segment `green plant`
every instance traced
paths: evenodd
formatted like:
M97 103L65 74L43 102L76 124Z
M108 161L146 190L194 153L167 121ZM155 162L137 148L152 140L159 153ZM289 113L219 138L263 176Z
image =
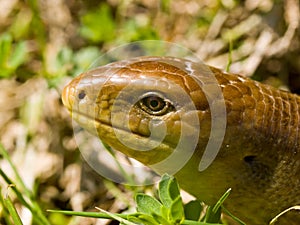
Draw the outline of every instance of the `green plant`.
M16 168L12 162L7 152L0 143L0 155L8 162L14 173L15 181L12 181L2 169L0 169L0 175L6 183L12 190L19 202L31 212L34 224L41 225L50 225L50 223L46 217L43 211L39 205L33 192L27 188ZM6 194L5 198L0 194L0 201L4 206L3 211L4 217L8 224L17 224L22 224L16 209L10 197ZM10 219L14 222L11 223Z
M5 33L0 36L0 77L9 77L14 74L17 68L25 62L28 53L27 48L25 41L21 41L17 43L13 43L13 39L11 35L7 33Z
M204 213L204 209L199 201L197 199L186 204L183 204L176 179L166 174L162 178L159 184L158 193L158 198L155 198L146 194L138 193L135 198L137 206L137 212L130 214L115 214L107 212L98 208L100 212L79 212L56 210L49 210L49 212L62 213L68 215L101 218L118 220L122 224L130 225L134 224L153 225L157 225L161 224L168 225L174 225L178 224L187 225L213 225L221 224L221 209L223 209L223 203L230 193L230 189L223 195L215 205L207 208L206 213ZM233 218L241 224L245 224L234 217ZM204 214L204 216L200 216Z
M112 14L110 7L106 4L101 4L98 8L94 10L89 12L83 16L81 17L81 21L82 25L80 29L80 34L87 39L91 41L96 43L101 42L111 41L115 37L115 33L116 25L114 20Z

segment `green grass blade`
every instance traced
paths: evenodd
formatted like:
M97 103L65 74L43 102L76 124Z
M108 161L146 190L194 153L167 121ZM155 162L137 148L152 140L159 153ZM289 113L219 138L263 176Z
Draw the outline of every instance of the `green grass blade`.
M4 206L8 211L15 225L23 225L23 224L17 212L17 211L8 195L4 198Z
M222 207L223 212L230 216L231 218L237 222L242 225L246 225L246 223L245 223L241 220L232 214L223 206Z
M106 213L96 212L83 212L77 211L59 210L47 210L47 212L54 213L61 213L67 215L76 216L87 217L96 218L109 219L113 219L113 217L112 217ZM114 214L117 216L121 218L126 219L128 215L126 214Z
M231 39L229 39L229 48L228 59L228 63L227 63L225 71L228 72L230 71L230 67L232 63L232 58L233 44Z
M216 213L227 198L229 195L231 191L231 188L229 188L222 196L214 206L212 210L215 214Z
M27 46L25 42L19 42L16 46L14 50L8 63L8 65L11 69L15 69L20 66L23 62L25 62L27 54Z
M11 186L11 188L14 192L21 203L22 204L26 207L30 209L31 209L31 205L29 205L25 199L24 200L23 196L18 190L15 186ZM10 180L10 178L4 173L2 169L0 169L0 175L5 181L8 185L14 184L14 182Z
M11 186L12 191L13 190L21 204L23 205L30 210L33 215L33 219L36 223L37 224L46 225L50 225L49 221L47 219L43 213L43 212L35 199L33 194L32 193L25 185L21 177L13 163L10 158L7 152L1 144L0 145L0 155L2 155L4 159L8 162L12 169L15 174L15 175L17 182L13 182L4 172L1 168L0 171L0 175L5 181L8 185L14 184L17 183L21 186L21 189L25 192L23 193L16 188L16 186ZM29 199L28 200L24 200L26 199L22 196L27 196L25 197Z
M17 183L20 185L21 185L21 187L26 193L26 195L31 197L32 196L30 191L27 188L17 170L17 169L11 160L11 159L8 154L6 150L0 142L0 156L1 154L6 161L7 159L7 161L12 169L16 178Z
M107 215L112 217L114 219L118 221L122 224L127 225L136 225L136 223L133 223L129 221L128 220L121 217L113 213L111 213L101 209L101 208L96 207L96 209L97 209L102 213L107 214Z

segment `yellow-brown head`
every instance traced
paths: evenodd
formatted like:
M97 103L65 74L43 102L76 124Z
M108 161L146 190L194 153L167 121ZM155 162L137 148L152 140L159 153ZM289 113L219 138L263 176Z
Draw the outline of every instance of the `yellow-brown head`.
M180 63L174 58L163 58L149 57L136 60L115 63L89 71L75 78L64 90L62 96L64 104L72 114L73 119L83 127L99 137L103 141L114 148L138 160L159 170L164 167L163 171L173 173L182 167L193 154L197 147L200 134L200 120L202 137L208 139L211 128L209 98L214 98L215 103L221 96L221 91L214 76L204 75L201 81L190 75L188 70L193 68L179 68ZM208 97L198 85L210 87L210 93ZM171 162L176 162L174 167L166 171L165 164L170 166ZM223 119L226 123L225 105L223 105ZM175 158L168 159L171 155Z
M125 61L118 62L91 70L75 78L63 91L63 102L72 114L73 119L90 132L115 149L151 167L159 173L175 174L183 188L212 205L217 198L229 188L232 188L232 194L226 202L232 211L251 224L264 224L279 212L287 207L300 203L300 167L299 146L300 142L298 132L300 98L239 76L223 73L217 69L185 60L168 57L144 57ZM256 211L261 207L264 211Z

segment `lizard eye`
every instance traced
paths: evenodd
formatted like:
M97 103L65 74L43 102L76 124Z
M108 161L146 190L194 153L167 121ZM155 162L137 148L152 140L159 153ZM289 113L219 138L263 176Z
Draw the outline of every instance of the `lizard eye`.
M174 108L170 102L162 97L154 93L149 93L140 100L139 103L140 108L149 114L154 115L159 115L157 116L163 115L169 112L174 109Z

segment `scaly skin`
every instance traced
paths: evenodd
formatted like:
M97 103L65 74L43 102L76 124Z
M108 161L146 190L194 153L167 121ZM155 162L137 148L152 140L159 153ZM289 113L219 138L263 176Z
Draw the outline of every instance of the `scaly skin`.
M168 57L142 57L135 59L114 63L84 73L73 80L63 91L63 102L78 123L112 147L136 159L160 173L174 172L182 188L209 204L213 204L228 188L232 188L232 193L224 203L232 213L249 224L267 224L273 217L286 208L300 204L300 137L299 133L300 97L251 80L238 75L225 73L218 69L180 59ZM212 163L202 171L199 170L199 164L209 140L220 144L216 158L211 154ZM290 212L279 220L279 224L300 224L300 213ZM225 121L224 136L221 125L218 129L212 128L214 122L218 125ZM178 157L168 161L175 148L179 153ZM185 155L189 157L187 162L181 162ZM159 166L160 161L167 162ZM213 112L212 106L218 107ZM189 150L193 150L189 156Z

